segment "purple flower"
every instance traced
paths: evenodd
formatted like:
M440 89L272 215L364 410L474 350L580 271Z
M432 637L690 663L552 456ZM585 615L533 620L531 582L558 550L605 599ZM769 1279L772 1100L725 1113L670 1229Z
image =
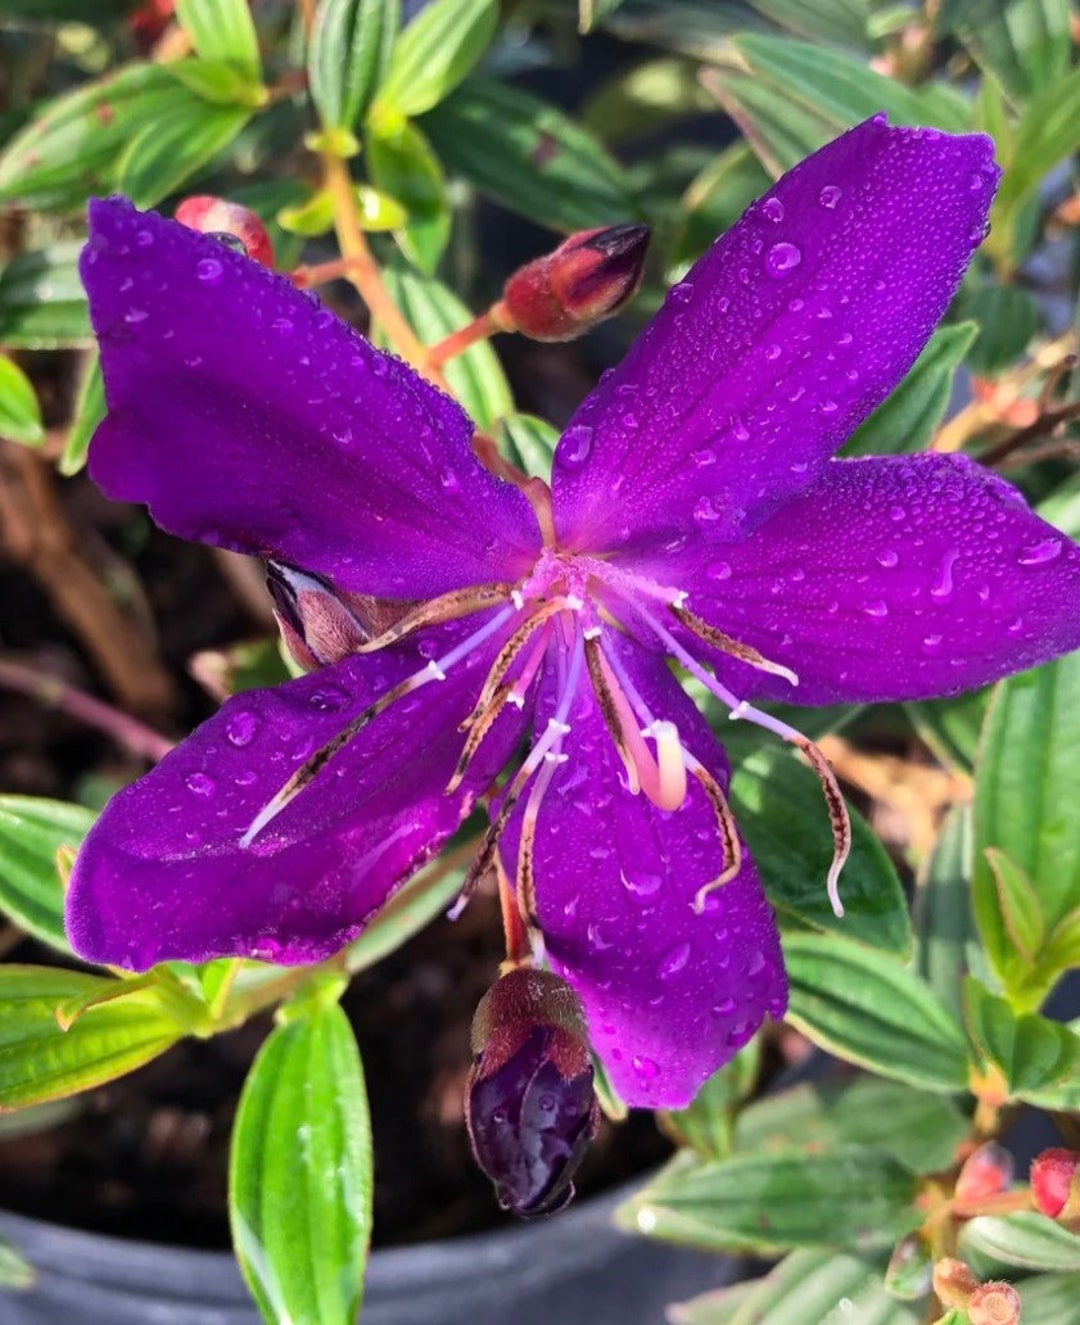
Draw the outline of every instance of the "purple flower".
M71 942L86 959L140 969L158 961L237 954L297 963L322 958L352 937L407 877L434 854L505 768L474 875L501 863L551 967L580 993L593 1046L628 1103L678 1106L787 999L775 922L727 807L725 755L667 666L672 657L733 710L805 748L825 784L841 863L847 824L832 778L813 746L748 703L758 697L814 704L951 695L1080 645L1080 550L1031 513L1015 489L961 456L936 454L836 461L833 452L908 370L952 296L983 233L996 178L989 139L889 127L877 116L793 169L709 250L573 418L555 452L552 481L513 487L474 459L470 422L457 405L278 277L205 237L115 200L94 204L83 272L102 352L109 414L93 440L90 474L112 498L142 502L169 532L270 559L277 604L290 639L321 669L279 688L236 696L143 780L115 796L78 857L67 904Z

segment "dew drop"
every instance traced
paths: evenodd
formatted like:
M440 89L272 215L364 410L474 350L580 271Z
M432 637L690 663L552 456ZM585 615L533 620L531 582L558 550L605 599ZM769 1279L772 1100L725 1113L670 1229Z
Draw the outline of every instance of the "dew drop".
M136 232L135 239L136 245L144 248L153 245L154 241L154 237L153 232L143 229Z
M136 325L142 323L147 319L148 315L147 311L139 308L131 307L124 315L124 322L130 325Z
M439 477L440 483L443 489L448 492L453 492L458 490L460 486L459 480L455 471L449 467L445 467L440 472Z
M822 206L830 210L835 209L842 195L842 190L839 186L830 184L823 187L819 194L819 201Z
M623 869L621 873L621 879L628 892L639 898L645 898L655 895L659 890L662 884L662 876L656 873L634 869Z
M729 563L722 561L718 561L712 563L707 566L706 573L709 578L716 581L723 581L729 579L732 574L732 568Z
M214 283L221 277L223 270L222 263L215 258L203 258L196 265L196 275L198 280L207 283Z
M1028 566L1045 564L1055 559L1061 554L1064 545L1061 540L1050 538L1022 548L1018 556L1019 564Z
M765 347L764 353L765 357L768 361L774 361L780 357L782 351L780 345L776 343L771 343Z
M587 939L594 953L605 951L613 946L612 942L607 939L600 924L595 923L589 925L587 929Z
M824 399L820 405L820 412L825 415L831 415L836 413L839 408L837 402L831 399Z
M789 274L802 262L802 252L797 246L787 241L780 241L770 247L766 255L765 262L766 271L772 276L779 278Z
M312 692L308 699L308 703L310 707L323 712L334 712L340 710L347 703L348 697L344 691L336 687L328 686L323 686Z
M693 297L694 286L692 282L684 281L673 286L669 292L668 298L671 302L685 305L690 302Z
M1023 617L1018 617L1008 624L1007 629L1008 633L1016 634L1020 632L1023 627L1024 623Z
M899 559L898 552L889 548L878 553L876 557L878 564L885 568L892 568L898 565Z
M570 428L564 433L556 452L557 461L564 467L571 469L580 467L588 458L592 449L594 438L594 429L591 425L579 424Z
M935 652L941 644L943 637L939 634L933 634L925 637L922 641L924 652Z
M691 457L694 463L699 467L706 467L715 463L716 459L716 452L711 448L705 448L691 453Z
M276 317L270 324L272 330L282 334L286 334L291 333L294 329L294 325L291 319L284 317Z
M691 952L690 942L684 942L671 949L660 962L657 973L659 979L666 982L675 978L686 966L689 960Z
M693 518L700 523L710 523L718 519L720 514L714 505L710 497L704 496L697 501L693 510Z
M732 433L736 440L742 442L749 441L751 436L750 430L746 426L741 420L736 420L732 426Z
M762 207L762 214L773 223L778 223L783 220L785 214L785 210L781 201L775 197L770 197L763 202Z
M231 715L226 724L226 737L233 746L241 748L250 744L258 729L259 721L255 714L246 710L242 710Z
M194 772L186 776L185 785L193 794L203 797L211 797L216 789L216 784L213 778L201 772Z
M952 549L946 553L938 570L936 579L930 589L931 596L939 600L949 597L954 590L953 569L959 555L959 549Z
M647 1057L635 1055L632 1059L632 1065L634 1069L643 1080L654 1080L660 1071L658 1064L653 1060Z
M714 1014L721 1016L728 1016L736 1011L738 1005L736 1001L733 997L725 997L718 1002L713 1008Z
M904 521L907 517L907 511L902 507L898 505L893 505L889 511L889 518L895 522Z
M875 600L862 606L862 611L869 616L880 619L888 616L888 606L883 600Z

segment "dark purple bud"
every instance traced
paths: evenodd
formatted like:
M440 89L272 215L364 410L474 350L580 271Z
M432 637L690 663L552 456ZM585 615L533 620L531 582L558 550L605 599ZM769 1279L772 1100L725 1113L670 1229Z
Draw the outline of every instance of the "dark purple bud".
M290 653L300 667L310 670L336 662L352 653L373 635L364 620L366 601L352 595L340 595L323 579L280 562L269 561L267 565L267 586L273 599L274 609L282 635Z
M579 232L571 236L553 252L522 267L506 282L501 303L495 307L498 322L540 341L561 341L576 337L623 306L639 287L649 240L648 226L627 224Z
M524 1219L549 1214L566 1206L574 1195L573 1176L597 1130L599 1115L580 1002L566 983L549 972L518 969L501 978L481 1001L474 1019L472 1037L475 1056L466 1096L466 1119L476 1161L494 1184L501 1207Z

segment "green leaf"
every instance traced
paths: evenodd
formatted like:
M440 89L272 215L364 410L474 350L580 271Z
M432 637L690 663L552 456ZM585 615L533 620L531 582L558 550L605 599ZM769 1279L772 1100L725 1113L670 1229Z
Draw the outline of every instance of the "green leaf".
M1011 96L1023 100L1062 76L1068 70L1072 48L1070 25L1071 7L1067 0L963 0L951 7L950 26L960 37L983 69L996 77Z
M697 76L698 68L692 61L676 58L663 58L619 70L595 90L577 114L582 127L609 145L639 136L653 135L686 118L712 111L714 103L701 86Z
M40 446L44 439L44 431L40 408L32 385L21 368L8 357L0 355L0 437L29 446Z
M23 1291L32 1288L36 1280L36 1272L17 1249L6 1238L0 1237L0 1287L10 1290Z
M720 1162L669 1166L616 1211L615 1222L627 1230L711 1250L753 1249L762 1251L822 1245L873 1247L887 1245L921 1221L913 1205L917 1180L884 1154L865 1147L848 1144L822 1153L789 1152L772 1155L735 1156Z
M206 60L228 63L253 84L261 80L261 63L257 36L248 0L176 0L176 16L182 28L186 30L198 55Z
M404 122L392 127L384 122L379 129L372 129L366 138L368 166L373 184L405 209L408 220L394 235L408 260L429 275L433 273L444 251L450 235L451 218L442 166L423 134L412 124Z
M791 989L788 1020L815 1043L846 1060L868 1068L884 1076L942 1092L966 1088L968 1077L967 1049L962 1031L919 976L876 951L836 937L793 933L784 937L784 953Z
M273 1030L259 1052L241 1095L232 1141L229 1181L229 1207L235 1249L250 1289L268 1325L352 1325L358 1312L371 1229L372 1193L372 1146L366 1092L358 1050L346 1016L338 1006L315 1003Z
M0 273L0 343L12 349L54 349L78 347L91 341L91 333L85 295L78 275L77 262L82 244L63 241L43 249L18 254Z
M915 970L959 1023L962 1017L961 975L969 969L979 947L971 904L970 885L972 866L973 825L970 805L957 805L948 815L931 856L920 878L914 905L916 944Z
M951 1101L901 1083L860 1076L848 1081L805 1084L759 1099L740 1112L735 1129L735 1148L739 1153L773 1152L798 1148L814 1151L827 1150L848 1141L884 1151L913 1173L930 1173L948 1168L954 1163L957 1147L967 1137L968 1123Z
M1048 934L1080 906L1080 821L1074 811L1080 797L1080 764L1075 757L1080 738L1080 655L1074 654L1001 682L993 696L985 727L975 794L975 864L973 902L979 931L992 967L1008 991L1017 992L1031 973L1005 923L997 882L985 852L996 847L1028 881L1040 902ZM1044 958L1037 981L1048 988L1058 973ZM1032 1001L1038 1003L1038 990L1032 989Z
M0 966L0 1110L17 1108L85 1090L129 1072L163 1053L184 1033L159 990L142 987L125 992L121 981L54 968L5 965ZM88 1009L64 1031L57 1020L57 1010L75 1000L92 1000L96 998L110 999Z
M963 297L960 306L964 316L972 319L981 328L968 353L968 365L973 373L983 376L994 376L1013 364L1024 352L1039 327L1038 309L1030 293L1014 286L984 285L972 294Z
M746 142L737 141L716 155L685 190L676 219L679 228L668 254L669 266L690 262L700 256L716 237L731 227L754 199L760 196L770 185L770 178Z
M962 99L943 98L940 91L915 91L870 70L861 59L817 44L757 33L745 33L733 38L717 56L717 68L706 71L701 81L734 119L766 169L776 177L835 136L883 109L893 124L929 125L960 133L967 128L968 113Z
M842 1252L801 1250L790 1254L763 1279L707 1294L670 1310L672 1325L841 1325L910 1325L919 1325L923 1315L916 1307L890 1299L884 1289L881 1266L871 1260Z
M382 273L390 294L422 342L432 345L471 320L471 313L450 290L435 279L401 267L391 266ZM480 429L489 430L495 427L498 420L514 411L512 396L495 352L487 342L478 342L446 364L443 371L456 397Z
M960 1238L960 1256L975 1252L997 1264L1036 1270L1063 1272L1080 1272L1080 1237L1038 1212L1021 1211L1002 1216L980 1216L964 1224Z
M862 819L852 810L853 849L839 881L846 913L841 920L834 915L824 886L833 851L832 835L819 779L786 749L762 747L736 765L730 792L733 810L764 880L770 900L782 915L821 930L838 932L878 950L905 956L911 952L912 939L908 909L898 877L881 844Z
M225 61L199 58L191 58L170 62L168 67L173 76L200 99L218 105L263 108L269 100L269 92L260 83L251 81L232 64Z
M76 400L75 411L58 467L61 474L70 476L80 471L85 464L88 447L94 432L107 413L104 391L104 384L98 351L95 346L88 354Z
M1025 1279L1016 1285L1020 1293L1022 1304L1021 1318L1024 1325L1061 1325L1066 1321L1080 1299L1080 1273L1047 1273Z
M689 1147L703 1159L724 1159L731 1153L737 1106L752 1090L760 1069L761 1055L761 1041L756 1037L706 1082L686 1109L667 1111L660 1115L661 1126L680 1146Z
M188 670L197 682L212 696L220 702L233 695L249 689L277 686L291 679L284 650L279 637L269 636L257 639L242 641L217 649L202 650L189 660Z
M251 109L218 106L199 100L175 109L166 117L145 120L143 126L129 143L118 165L116 188L141 207L150 207L177 189L232 142L251 117Z
M126 66L109 76L80 87L47 103L27 126L10 141L0 156L0 200L17 200L25 206L55 210L76 210L94 193L108 193L114 184L116 159L124 144L148 122L167 122L171 114L194 102L194 95L180 84L164 65L139 63Z
M530 414L512 413L500 421L500 439L503 450L511 462L532 476L548 479L551 472L552 458L561 433L554 426L544 420Z
M901 383L855 432L843 449L844 456L913 453L927 447L943 416L951 395L955 372L978 333L978 327L973 321L938 328Z
M990 688L983 688L954 697L906 702L903 706L918 735L940 762L958 772L970 775L974 770L979 738L990 698Z
M78 848L97 816L81 806L26 796L0 795L0 906L23 930L61 952L70 952L65 932L63 893L57 868L57 852L62 847Z
M995 848L987 848L986 858L996 885L1001 920L1018 953L1028 965L1033 965L1046 940L1046 925L1040 899L1025 874L1002 852Z
M387 108L401 116L410 117L423 114L442 102L470 72L491 41L498 22L497 0L431 0L401 32L394 43L388 71L378 91L374 115Z
M559 231L574 231L636 218L638 213L622 169L593 138L554 106L522 91L493 82L471 80L441 106L438 114L423 121L425 130L448 171L459 174L511 210Z
M624 0L579 0L579 32L586 34L592 30L601 20L607 17L617 9Z
M400 22L400 0L323 0L316 13L308 55L308 75L311 94L324 128L356 129L375 93L384 80L389 67L390 55Z
M1066 1026L1033 1013L1018 1014L1005 999L994 996L973 977L964 980L965 1013L970 1036L981 1058L1000 1071L1010 1095L1053 1087L1073 1075L1080 1061L1080 1039Z

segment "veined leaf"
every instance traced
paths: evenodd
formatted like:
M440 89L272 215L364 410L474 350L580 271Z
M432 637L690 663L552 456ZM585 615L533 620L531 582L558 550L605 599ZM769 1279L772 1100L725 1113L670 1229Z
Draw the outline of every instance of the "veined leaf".
M57 852L62 847L78 848L96 818L93 812L83 807L35 797L9 795L0 797L0 906L22 929L61 952L70 952L64 926L62 889L57 869Z

